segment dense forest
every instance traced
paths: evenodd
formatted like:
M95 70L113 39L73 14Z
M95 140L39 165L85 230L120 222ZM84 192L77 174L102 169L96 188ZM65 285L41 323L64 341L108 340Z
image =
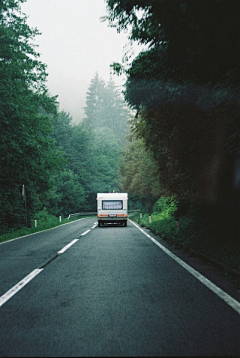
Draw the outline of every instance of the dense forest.
M46 86L47 73L45 65L40 61L34 42L35 36L39 34L38 30L29 28L26 16L21 13L21 1L3 0L0 5L0 60L0 126L1 169L0 176L0 228L2 233L25 226L32 226L34 221L44 215L64 216L81 211L96 211L96 192L101 191L108 191L118 190L118 179L120 158L125 144L125 138L129 130L128 122L130 114L122 95L111 80L106 84L96 73L90 84L86 96L85 119L78 125L73 125L71 115L63 111L58 110L57 96L51 97Z
M204 240L204 245L222 246L226 253L230 246L239 252L240 184L240 106L239 98L240 90L240 2L236 0L229 1L223 0L147 0L107 0L108 15L102 19L107 22L118 31L128 31L130 40L143 45L145 49L133 60L126 55L126 62L111 64L117 74L126 73L125 100L135 112L135 118L132 124L134 135L151 154L156 164L155 170L160 184L160 192L155 193L161 197L151 209L156 211L156 219L170 205L175 208L168 217L178 219L189 241ZM137 190L133 182L132 168L126 168L128 180L127 188ZM164 231L160 224L157 232Z
M123 94L118 91L112 79L106 84L96 72L90 83L86 96L85 117L79 125L73 125L70 114L58 109L57 96L51 97L46 86L46 66L40 62L34 41L35 36L39 34L38 30L29 28L26 17L20 10L23 0L2 0L0 6L0 111L1 129L0 146L1 150L0 195L0 227L2 232L24 225L25 214L24 199L27 206L28 226L43 211L55 216L61 215L65 216L78 211L95 211L96 195L98 191L125 191L129 193L133 207L154 218L152 227L157 233L174 232L176 218L181 224L181 234L189 241L205 238L210 244L239 249L240 186L240 120L239 101L240 77L239 73L240 53L240 2L236 0L126 0L106 0L107 16L101 18L118 31L129 31L129 40L145 47L135 59L125 54L125 62L111 64L115 74L125 73L126 81Z

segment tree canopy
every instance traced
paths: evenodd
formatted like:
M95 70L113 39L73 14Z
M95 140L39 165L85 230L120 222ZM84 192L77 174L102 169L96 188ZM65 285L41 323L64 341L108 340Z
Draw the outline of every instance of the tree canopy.
M171 79L177 81L188 81L200 84L224 82L231 86L239 86L239 0L228 1L224 0L168 0L148 0L131 0L127 1L115 0L107 0L108 15L106 18L112 26L116 27L118 31L129 29L130 33L130 39L139 43L147 45L149 49L137 59L129 73L133 76L137 74L141 77L149 76L155 79ZM140 64L142 64L142 71L136 71Z
M165 195L174 195L189 205L193 203L199 207L204 206L209 220L221 222L226 209L228 215L224 216L237 231L237 218L240 214L239 209L240 196L239 185L235 183L239 172L240 140L239 96L240 84L239 68L240 58L240 25L239 18L240 4L238 0L229 1L225 0L149 0L107 0L108 16L104 19L119 31L128 30L130 39L146 46L144 50L124 68L120 63L112 66L118 73L124 69L127 77L126 83L125 98L131 107L137 111L135 121L137 135L144 138L147 148L151 150L157 163L159 178Z
M18 225L24 212L24 208L21 195L22 185L24 184L27 191L29 212L34 211L39 205L41 194L48 188L50 172L58 165L58 156L51 138L51 125L50 114L54 116L57 112L57 105L56 98L48 95L46 84L46 66L39 61L39 55L36 51L33 41L38 32L36 29L31 29L27 24L25 15L21 13L20 6L23 1L2 0L0 6L0 111L0 143L1 153L0 164L1 168L0 179L1 225Z

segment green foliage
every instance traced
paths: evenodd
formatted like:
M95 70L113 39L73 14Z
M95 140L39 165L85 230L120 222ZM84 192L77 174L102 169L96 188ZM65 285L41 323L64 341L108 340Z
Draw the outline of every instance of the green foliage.
M119 183L120 187L120 190L125 191L137 198L137 200L141 202L141 206L146 210L149 210L153 203L160 194L161 192L161 187L157 170L156 163L151 152L146 149L143 139L135 138L133 131L128 137L128 143L123 153L120 166L120 174L119 172L120 179Z
M119 63L114 63L111 65L109 66L112 67L113 71L113 73L118 75L118 76L124 73L124 69L122 65Z
M122 96L116 88L114 83L111 79L107 84L96 74L90 84L87 96L85 111L86 117L83 122L83 127L90 131L91 135L91 153L92 165L88 167L88 173L92 174L88 182L89 186L88 191L91 198L91 203L95 208L96 193L99 192L118 190L118 175L119 165L122 149L125 144L125 138L128 132L128 121L129 113Z
M51 227L56 226L59 222L59 218L55 217L57 216L51 215L47 210L45 206L43 209L35 214L35 220L37 220L37 227L42 229ZM33 227L35 223L32 223L32 227Z
M129 111L124 101L123 97L116 88L116 87L112 79L106 84L96 73L94 77L91 81L87 94L86 99L86 104L85 111L86 117L83 122L84 125L98 131L101 128L108 128L114 132L116 142L120 145L122 145L128 132L128 127L127 123L129 115Z
M42 222L50 216L67 215L74 212L95 210L97 191L109 191L117 188L119 162L122 149L128 129L128 112L122 96L117 90L112 80L106 84L96 75L91 82L87 96L86 107L86 119L78 125L72 125L70 115L63 111L58 114L56 98L48 95L46 84L46 66L40 62L34 41L39 33L37 29L31 29L27 24L27 18L21 11L22 0L17 1L3 0L0 5L0 78L0 149L3 154L0 158L1 171L0 176L0 228L3 233L11 228L17 229L25 224L25 204L21 192L24 183L26 191L27 223L29 227L37 212Z
M99 77L97 73L96 73L93 79L91 80L89 88L86 97L86 107L84 108L86 116L84 120L85 125L87 126L94 127L98 127L102 125L100 124L103 124L105 120L105 113L103 112L103 108L105 89L106 85L104 81L100 78Z
M32 221L31 225L32 226L27 228L25 227L22 228L17 230L13 230L9 229L8 233L2 234L0 236L0 242L4 242L7 241L27 235L38 232L58 226L69 222L77 220L81 217L69 218L71 219L65 218L61 218L61 222L58 218L48 213L47 212L44 208L41 212L36 214L35 217L39 215L40 219L41 220L37 222L37 227L35 227L35 221ZM42 214L45 219L42 222L41 216L42 218Z
M112 129L106 127L102 127L97 130L94 130L94 138L93 149L95 154L94 157L94 174L92 177L91 183L92 189L95 193L100 192L111 192L116 188L118 180L117 176L121 151L121 147L116 140L116 137Z
M193 1L185 0L178 1L172 0L133 0L129 1L113 0L107 0L108 14L105 18L111 26L116 27L118 32L128 30L130 39L149 46L149 55L154 50L166 53L167 59L163 67L168 74L168 78L180 83L184 81L203 84L224 82L230 85L239 86L238 66L239 42L239 1L215 0L207 1L197 0ZM162 66L161 62L152 61L150 56L142 60L142 73L148 70L151 65L155 66L155 79L162 75ZM157 69L154 63L159 65Z
M231 224L228 218L228 214L225 210L225 219L222 223L219 216L218 220L214 217L214 213L206 211L204 216L200 211L198 207L191 208L182 215L177 217L179 205L175 198L161 197L155 204L153 208L153 212L149 214L143 214L141 218L139 213L132 215L131 219L135 221L143 227L149 228L154 233L161 236L161 238L167 241L174 247L179 245L183 248L216 260L226 266L227 268L240 269L239 262L239 241L231 235ZM226 232L225 227L227 227L228 237L226 241ZM176 219L179 219L177 227L176 225ZM212 226L210 222L212 220Z
M178 206L178 201L175 197L171 196L173 197L160 197L156 202L153 207L151 217L151 223L148 222L147 226L151 228L151 230L157 234L167 235L171 235L175 234L176 230L176 221L175 214L177 210Z
M53 183L51 190L49 190L46 200L46 202L49 212L55 215L60 215L67 216L71 213L75 213L81 211L87 211L85 208L86 197L83 185L79 182L79 176L69 169L70 170L64 170L60 172L56 175L52 177Z
M140 214L135 214L131 219L135 221L140 225L149 229L156 234L159 235L164 238L165 237L171 237L175 235L176 233L176 223L174 218L161 218L156 214L158 213L154 213L150 215L145 213L144 215L143 213L141 219L139 215ZM150 216L151 218L151 223L150 220Z
M65 215L81 211L95 211L96 205L96 192L117 190L118 186L118 170L120 158L126 135L128 129L127 124L127 117L128 113L122 97L116 89L112 80L107 84L96 74L91 81L87 95L85 111L86 117L83 122L78 125L72 125L70 115L64 111L59 113L58 117L54 119L53 126L53 137L55 141L57 149L64 159L63 163L56 174L52 175L51 180L51 187L45 198L44 204L51 213L60 215L62 213Z
M153 207L153 214L156 215L156 220L157 218L160 220L168 219L173 218L176 211L177 211L178 205L178 200L173 196L171 197L160 197L156 202Z
M1 60L0 67L0 144L1 152L5 154L0 157L0 210L1 214L0 225L2 229L13 226L17 227L22 225L24 221L24 206L21 194L22 185L25 185L27 193L27 203L29 219L39 207L42 195L49 187L50 174L58 165L59 156L55 149L51 136L51 117L56 115L57 109L56 98L48 95L45 85L46 77L45 65L38 60L39 55L35 50L33 42L34 38L39 32L35 29L30 29L26 22L26 16L20 12L20 4L24 1L16 1L4 0L0 6L0 56Z
M54 124L53 136L55 140L57 148L61 152L64 159L62 166L62 168L66 170L70 170L78 176L78 180L82 187L85 193L88 193L90 189L90 183L94 167L93 138L93 134L91 128L86 127L81 123L78 125L72 125L71 118L69 114L64 112L60 112L58 117Z
M64 216L65 215L68 215L66 214L77 212L82 209L83 209L83 205L85 201L85 195L83 186L79 183L79 179L78 175L73 173L73 172L69 170L67 171L63 171L58 179L58 190L61 192L62 196L59 206L64 208L62 212Z
M159 217L155 217L155 215L153 215L151 216L152 222L149 227L150 227L153 232L157 234L161 234L163 237L168 236L172 236L176 234L176 223L174 219L172 218L159 219Z
M197 207L198 215L207 226L207 231L213 241L219 234L219 225L222 230L221 235L231 239L231 245L234 246L239 236L238 222L240 213L239 168L239 146L240 130L239 91L240 87L239 64L240 43L239 38L240 23L239 18L239 1L215 0L210 1L140 0L125 1L115 0L107 0L108 15L105 19L119 31L129 30L130 39L149 46L130 63L126 72L127 76L125 98L132 108L137 110L135 121L135 131L137 136L144 139L147 149L152 151L158 170L158 175L161 185L161 194L165 196L176 196L179 201L179 210L184 212L193 206ZM206 212L211 213L212 220L206 220ZM229 224L223 226L218 224L225 221ZM197 214L193 211L192 216Z

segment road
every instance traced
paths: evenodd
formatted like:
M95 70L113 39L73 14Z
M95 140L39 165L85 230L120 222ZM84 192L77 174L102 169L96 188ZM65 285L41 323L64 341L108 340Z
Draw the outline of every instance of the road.
M208 287L209 283L190 268L166 251L129 220L128 227L110 227L98 228L94 217L80 220L49 230L8 242L0 245L0 267L1 271L0 284L0 338L0 357L39 356L164 356L240 356L240 336L239 303L229 294L217 287L216 292Z

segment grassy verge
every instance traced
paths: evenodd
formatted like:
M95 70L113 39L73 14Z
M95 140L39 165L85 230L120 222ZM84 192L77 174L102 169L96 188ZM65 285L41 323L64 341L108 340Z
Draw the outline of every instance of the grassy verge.
M216 261L223 265L226 269L232 269L240 271L239 253L239 245L238 240L232 240L223 236L217 229L210 234L204 225L197 222L196 219L188 217L183 217L179 218L178 226L176 226L176 222L174 218L170 217L162 217L157 213L153 213L150 219L148 214L144 214L141 218L139 213L132 216L131 219L138 223L140 226L148 228L154 233L162 237L162 239L167 241L173 245L180 246L184 249L197 253Z
M25 227L18 230L13 230L8 232L1 235L0 236L0 243L14 239L20 237L45 230L48 229L59 226L63 224L77 220L84 217L74 217L68 220L68 218L63 218L60 223L59 218L52 216L50 216L44 220L41 220L37 222L37 227L35 227L35 223L32 224L32 227L28 228Z

